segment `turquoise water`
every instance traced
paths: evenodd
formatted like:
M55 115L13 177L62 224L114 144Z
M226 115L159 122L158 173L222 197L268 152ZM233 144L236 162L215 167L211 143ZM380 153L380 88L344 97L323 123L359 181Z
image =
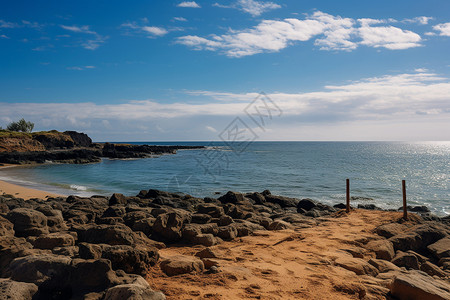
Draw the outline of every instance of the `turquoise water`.
M217 196L216 192L224 193L229 190L244 192L270 190L274 193L299 198L307 197L331 204L343 202L345 191L345 178L351 178L351 195L374 198L353 203L373 203L382 208L397 208L401 206L401 180L406 179L407 185L408 205L426 205L439 215L450 214L450 142L425 142L421 143L387 142L254 142L244 149L238 144L189 142L153 143L153 144L202 145L209 146L206 150L181 150L177 154L137 160L104 160L99 164L77 165L63 165L53 164L30 167L11 168L0 170L0 179L61 193L82 195L103 194L108 195L114 192L135 195L142 189L152 188L187 193L196 196Z

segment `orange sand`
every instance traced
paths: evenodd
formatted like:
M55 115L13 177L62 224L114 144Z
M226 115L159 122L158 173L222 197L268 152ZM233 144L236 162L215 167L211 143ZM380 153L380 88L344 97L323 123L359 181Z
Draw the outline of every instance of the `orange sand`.
M344 213L331 218L317 226L301 229L277 231L261 231L252 236L240 238L211 247L219 256L220 274L191 274L168 277L157 266L151 270L147 279L153 289L160 290L170 299L334 299L359 299L362 286L371 291L371 283L377 288L376 278L358 275L333 264L338 257L352 257L345 249L363 252L365 261L375 256L361 247L363 241L378 238L372 232L376 226L399 219L402 214L394 212L355 210L348 215ZM162 258L179 254L193 255L204 247L173 247L160 250ZM383 299L375 294L372 299Z

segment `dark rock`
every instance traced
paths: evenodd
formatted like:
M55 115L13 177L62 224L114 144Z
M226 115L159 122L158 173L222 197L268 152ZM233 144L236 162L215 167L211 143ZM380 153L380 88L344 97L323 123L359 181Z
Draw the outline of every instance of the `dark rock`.
M381 273L383 273L393 271L400 271L400 268L392 263L388 261L381 259L377 259L371 258L368 262L376 268Z
M299 201L298 199L280 196L270 195L265 195L265 199L268 203L269 202L280 205L282 208L291 207L297 207Z
M84 242L96 244L123 245L132 245L134 242L132 232L130 228L124 225L90 225L77 230L79 242Z
M222 202L224 204L229 203L236 204L244 201L244 196L240 193L229 191L224 195L218 198L218 200Z
M301 209L308 211L316 207L317 206L317 202L313 200L307 198L299 201L297 207L297 211L299 211Z
M74 246L75 244L75 240L73 236L73 235L66 233L52 233L43 235L37 237L33 244L35 248L42 249L50 249L50 250L56 247Z
M233 225L229 225L227 226L219 227L219 230L217 235L224 240L232 240L236 238L238 234L237 230Z
M124 217L126 212L124 207L120 206L109 206L104 212L101 217L103 218L114 217L112 218L117 217L122 218Z
M114 193L110 198L109 200L109 204L110 206L115 205L125 205L128 203L127 198L127 197L122 194L118 193Z
M102 257L111 261L113 270L121 269L128 273L131 273L140 275L145 276L147 272L149 267L154 266L157 262L159 258L158 249L151 247L147 247L141 246L135 247L123 245L118 245L114 246L104 245L102 251Z
M47 217L42 213L38 211L32 209L24 208L17 208L10 211L7 215L7 219L14 224L14 229L16 236L22 237L33 236L37 236L41 234L45 234L49 232L47 225Z
M392 260L391 262L396 265L400 267L404 267L408 269L413 269L418 270L419 268L419 262L416 256L410 253L402 252L403 251L398 251L395 256Z
M65 256L72 257L72 258L79 255L79 247L77 246L67 246L63 247L56 247L52 249L52 253L57 255L61 255Z
M182 236L182 232L181 230L186 219L178 213L173 212L171 213L167 213L159 215L156 219L154 224L152 228L152 236L159 240L170 242L175 242L180 240Z
M446 237L446 238L441 239L427 247L430 252L437 258L440 259L446 257L450 257L450 237Z
M218 225L221 226L225 226L229 225L233 223L233 218L227 215L223 215L225 216L221 216L218 221Z
M140 231L144 233L146 235L150 237L153 231L153 226L155 222L156 219L154 218L146 218L136 221L132 226L132 230L135 231Z
M269 225L268 230L281 230L291 228L291 225L288 223L284 221L280 220L275 220Z
M31 283L19 282L8 279L0 279L0 300L32 300L34 295L38 292L38 288L35 284Z
M420 270L426 273L431 276L445 277L446 276L445 272L444 272L437 266L428 261L423 263L422 263L420 267Z
M193 214L192 217L191 223L203 224L207 223L211 221L211 216L207 214Z
M80 133L75 131L65 131L64 134L69 135L73 141L75 147L91 147L92 145L92 141L90 137L84 133Z
M32 250L32 245L23 238L19 238L8 236L0 236L0 276L4 277L7 276L7 268L11 262L16 258L30 254L31 248Z
M386 238L390 238L391 237L405 232L408 228L408 227L402 224L396 223L388 223L390 224L386 224L379 226L375 229L377 234Z
M121 284L123 285L118 285L108 289L103 300L120 300L125 299L144 300L165 300L166 298L162 292L157 291L153 291L148 285L138 284Z
M382 210L382 209L376 206L374 205L376 204L358 204L358 206L356 206L360 209L373 210Z
M14 236L14 228L13 230L14 224L9 221L1 216L0 217L0 236Z
M98 259L102 257L102 249L103 249L102 245L85 243L83 242L84 243L79 243L78 248L79 246L79 254L80 258L87 259Z
M221 207L214 204L199 204L197 208L197 212L201 214L207 214L211 216L213 218L219 218L223 215L225 214L224 209Z
M183 274L194 272L199 273L204 271L204 266L203 262L199 259L195 257L180 255L174 256L161 261L160 266L162 270L165 274L169 276L173 276Z
M365 275L365 274L369 275L374 276L378 275L378 270L373 266L364 260L359 258L347 257L342 257L335 260L336 265L340 266L345 269L352 271L358 275Z
M217 254L211 248L207 247L202 250L196 253L195 256L196 256L203 259L204 258L218 258Z
M393 245L389 240L373 240L375 241L370 241L366 246L366 248L376 253L376 258L390 261L394 257L395 253Z
M337 203L339 204L335 204L333 207L339 209L346 209L346 204L342 203Z

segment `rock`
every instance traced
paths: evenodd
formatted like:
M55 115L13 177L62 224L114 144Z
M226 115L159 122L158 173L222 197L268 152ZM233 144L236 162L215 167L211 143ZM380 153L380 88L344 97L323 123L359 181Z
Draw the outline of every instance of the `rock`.
M221 226L225 226L229 225L233 223L233 218L227 215L224 215L219 218L219 220L218 225Z
M432 244L427 247L430 252L437 258L440 259L446 257L450 257L450 237L449 237L438 240L437 242L436 242Z
M27 255L32 247L32 245L23 238L19 238L7 236L0 236L0 276L5 277L10 276L7 274L8 270L7 268L9 265L15 258Z
M207 246L207 247L215 245L218 243L217 239L211 234L197 234L192 240L192 244L199 245Z
M391 262L396 265L400 267L404 267L408 269L413 269L418 270L419 268L419 262L416 256L410 253L399 251L398 251L395 256L392 260Z
M381 259L377 259L371 258L368 262L376 268L381 273L383 273L393 271L400 271L400 268L392 263L386 260Z
M430 300L441 300L450 299L450 285L442 281L434 279L422 272L418 271L409 271L411 272L399 274L395 277L391 286L391 294L399 300L421 300L425 299Z
M342 203L338 203L338 204L333 205L334 208L339 209L346 209L346 204Z
M192 214L192 219L191 221L192 223L203 224L209 223L211 220L211 216L206 214L194 214L193 216Z
M132 228L133 231L139 231L143 232L146 236L151 236L151 235L153 231L153 226L155 222L156 219L154 218L144 218L146 219L142 219L135 222L134 223L131 228Z
M111 261L112 267L115 270L120 269L126 271L124 272L145 276L150 266L154 266L157 262L159 258L158 249L151 247L147 247L141 246L135 247L123 245L119 245L113 246L105 245L102 250L102 257Z
M70 278L70 267L71 259L68 257L50 254L43 254L39 255L31 255L14 259L11 263L9 267L11 274L11 279L17 281L33 283L39 286L43 289L61 291L65 289Z
M70 286L74 293L85 294L89 292L101 292L117 281L117 277L114 271L112 271L111 262L106 259L87 260L81 259L73 259L71 263Z
M114 193L110 198L109 200L109 204L110 206L115 205L127 205L128 201L127 202L127 197L122 194L118 193Z
M31 283L19 282L8 279L0 279L0 300L32 300L33 296L38 292L38 288L35 284Z
M166 299L165 295L161 292L156 292L151 289L148 285L146 286L138 284L125 284L121 285L118 285L108 289L103 300L120 300L124 299L135 300L164 300Z
M358 275L362 275L366 274L369 275L374 276L378 275L378 270L373 266L364 260L359 258L347 257L342 257L337 259L336 259L335 263L343 268L353 272L357 274Z
M282 230L286 229L291 228L291 225L288 223L284 221L280 220L275 220L269 225L268 230Z
M224 240L232 240L236 238L238 234L237 230L233 225L229 225L227 226L219 227L219 230L217 235Z
M222 202L223 204L230 203L234 204L245 201L244 200L244 196L240 193L229 191L224 195L218 198L218 200Z
M63 247L56 247L52 249L52 253L57 255L61 255L65 256L72 257L72 258L79 255L79 247L77 246L67 246Z
M266 201L272 203L280 205L283 208L292 207L296 208L299 202L299 200L298 199L280 196L272 195L266 195L265 198Z
M47 218L47 225L50 233L51 232L56 232L63 231L67 230L67 227L64 221L63 216L61 210L55 209L48 205L44 205L44 206L37 207L36 210L43 213Z
M308 211L312 209L317 206L317 202L308 198L300 200L297 206L297 211L301 211L302 209L306 211Z
M74 237L70 234L66 233L49 233L51 234L42 235L36 238L36 239L33 244L35 248L42 249L50 249L50 250L56 247L74 246L75 245L75 241Z
M427 262L422 263L420 267L420 270L426 273L431 276L445 277L446 275L439 267L427 261Z
M77 231L78 237L79 242L84 242L96 244L123 245L132 245L134 242L132 232L130 228L124 225L88 225L90 226L84 227Z
M168 276L172 276L194 272L198 272L199 273L204 271L204 266L203 262L199 259L194 257L181 255L176 255L178 256L173 256L161 261L160 266L163 272Z
M102 257L102 249L103 249L102 245L92 244L86 243L82 242L84 243L79 243L79 254L80 258L87 259L97 259Z
M197 212L201 214L207 214L211 216L213 218L220 218L221 216L225 214L224 210L222 207L212 204L199 204L197 208Z
M13 230L14 224L9 221L1 216L0 217L0 236L14 236L14 228Z
M366 246L366 248L376 253L376 258L390 261L394 257L395 253L392 242L388 240L373 240L375 241L370 241Z
M104 218L121 218L123 223L123 219L122 219L125 215L126 212L124 207L122 206L121 206L113 205L115 206L111 206L106 209L101 217Z
M420 235L418 233L414 232L405 232L407 233L402 233L394 236L388 239L393 245L395 250L407 251L410 250L417 251L421 249L423 244L422 243L422 239Z
M361 209L372 210L382 210L382 209L378 207L374 204L358 204L357 208Z
M196 253L195 256L196 256L203 259L204 258L218 258L217 254L211 249L211 248L207 247L202 250Z
M171 213L167 213L159 215L156 219L154 224L152 228L153 236L158 240L170 242L175 242L180 240L182 236L182 232L181 230L185 221L184 217L177 213L173 212Z
M219 260L215 259L207 258L202 259L203 264L204 262L205 269L210 269L213 267L219 268L220 264Z
M377 234L386 238L389 238L396 235L403 233L407 230L407 226L397 223L388 223L390 224L385 224L377 227L375 230Z
M38 211L32 209L26 208L17 208L10 211L7 215L7 219L14 224L14 228L16 236L20 237L37 236L41 234L45 234L49 232L47 225L47 217L42 213Z

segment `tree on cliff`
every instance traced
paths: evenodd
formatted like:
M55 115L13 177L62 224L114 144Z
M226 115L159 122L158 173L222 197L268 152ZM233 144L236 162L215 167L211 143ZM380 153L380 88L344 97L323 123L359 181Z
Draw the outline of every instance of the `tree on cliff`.
M25 121L23 118L17 122L12 122L7 126L7 130L11 131L24 132L32 132L32 131L34 127L34 123Z

